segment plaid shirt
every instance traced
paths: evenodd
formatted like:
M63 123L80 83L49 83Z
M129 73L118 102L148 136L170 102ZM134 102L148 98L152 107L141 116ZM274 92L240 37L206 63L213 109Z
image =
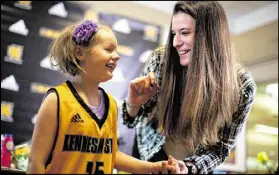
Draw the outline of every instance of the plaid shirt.
M207 147L206 149L199 146L195 149L195 154L189 157L185 157L184 161L193 163L197 166L199 173L204 174L211 172L219 165L224 162L230 153L231 149L235 146L237 137L242 129L245 122L248 116L254 100L256 87L255 83L251 75L243 68L239 64L238 69L238 75L240 76L242 84L241 88L242 96L242 100L239 105L237 110L234 115L233 120L230 125L225 125L222 129L219 136L220 140L213 146ZM138 114L138 116L134 118L130 118L127 112L125 100L122 106L122 110L123 124L127 125L129 129L130 128L136 127L137 141L141 160L148 160L153 157L155 153L159 151L166 141L166 138L162 135L152 126L152 122L148 122L148 118L151 114L151 112L158 97L159 91L156 95L145 104L143 106ZM150 71L154 72L159 85L161 85L162 77L162 59L164 48L159 48L151 54L148 60L146 65L143 70L142 75L147 75Z

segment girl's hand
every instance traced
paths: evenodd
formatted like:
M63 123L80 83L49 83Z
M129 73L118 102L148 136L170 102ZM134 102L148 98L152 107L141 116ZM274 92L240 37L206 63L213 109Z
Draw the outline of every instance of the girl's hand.
M169 154L168 161L168 165L172 165L174 167L173 171L169 172L172 174L188 174L188 169L183 161L179 160L177 160L170 155Z

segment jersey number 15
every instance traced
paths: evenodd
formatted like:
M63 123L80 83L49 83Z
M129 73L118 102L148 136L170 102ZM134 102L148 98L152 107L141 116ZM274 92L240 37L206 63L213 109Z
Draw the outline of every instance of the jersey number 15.
M96 161L96 165L95 172L93 174L104 174L104 171L101 169L100 168L104 166L104 162L100 162ZM94 167L94 162L87 162L86 172L89 174L92 174L93 167Z

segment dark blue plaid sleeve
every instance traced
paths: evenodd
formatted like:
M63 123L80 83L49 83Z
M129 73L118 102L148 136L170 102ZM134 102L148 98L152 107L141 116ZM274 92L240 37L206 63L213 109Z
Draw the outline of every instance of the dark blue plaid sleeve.
M158 91L156 95L147 102L147 103L142 105L142 107L136 117L130 117L128 113L127 114L126 103L125 99L124 102L122 104L122 110L123 124L127 126L128 128L132 128L135 127L140 120L141 117L148 117L148 116L150 112L148 111L151 111L155 105L157 100L159 91ZM158 83L160 87L161 81L161 80L162 60L164 52L164 47L160 47L157 49L150 55L145 64L145 66L142 71L141 76L145 76L148 75L149 72L153 72L155 75Z

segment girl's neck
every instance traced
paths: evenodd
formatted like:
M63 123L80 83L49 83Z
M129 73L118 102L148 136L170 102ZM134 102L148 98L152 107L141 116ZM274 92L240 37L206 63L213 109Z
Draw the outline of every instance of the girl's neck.
M86 103L93 106L99 106L101 100L100 97L98 90L99 86L99 83L91 80L85 80L87 79L81 76L77 75L76 75L73 81L73 84L77 91L81 97L85 102Z

